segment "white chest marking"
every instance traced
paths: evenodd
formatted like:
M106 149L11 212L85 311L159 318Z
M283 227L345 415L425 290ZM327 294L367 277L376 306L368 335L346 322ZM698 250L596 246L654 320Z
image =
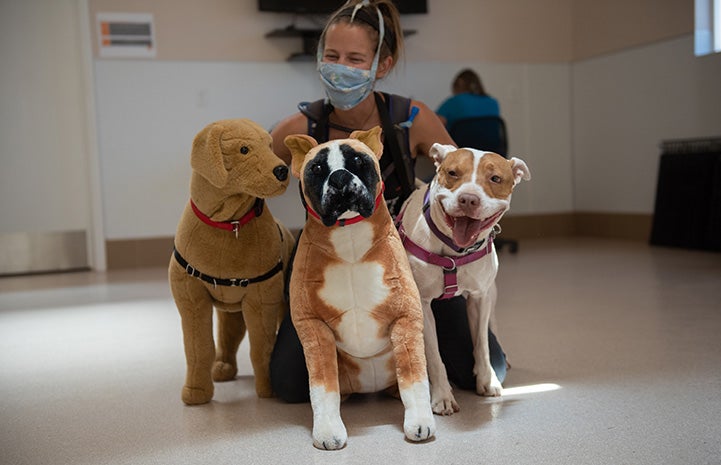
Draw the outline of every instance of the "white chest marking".
M373 235L372 224L362 221L350 227L345 227L337 228L332 234L330 238L331 242L338 257L342 260L352 263L359 262L370 248L372 244Z
M384 270L380 263L359 261L371 246L372 231L368 229L367 234L358 234L360 228L372 228L371 224L357 223L352 234L345 228L336 229L331 238L337 255L347 262L327 267L324 273L324 286L319 293L323 300L343 312L337 330L342 340L338 345L342 349L352 355L362 357L374 355L388 345L388 337L380 338L380 323L371 316L371 312L389 297L390 291L383 281Z

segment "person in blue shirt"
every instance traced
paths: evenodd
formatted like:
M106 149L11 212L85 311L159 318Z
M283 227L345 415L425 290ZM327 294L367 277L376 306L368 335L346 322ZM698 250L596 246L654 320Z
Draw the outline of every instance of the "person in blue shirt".
M445 100L439 107L436 112L447 128L450 128L457 120L470 117L491 116L500 116L500 109L498 101L493 97L487 94L479 76L472 69L464 69L458 73L454 79L451 87L453 95Z

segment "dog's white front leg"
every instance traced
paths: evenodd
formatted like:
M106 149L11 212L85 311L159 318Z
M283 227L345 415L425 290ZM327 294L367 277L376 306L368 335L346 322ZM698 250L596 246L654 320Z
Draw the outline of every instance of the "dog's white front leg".
M340 415L340 391L338 373L337 348L334 334L324 321L315 318L303 319L293 318L294 323L303 347L309 374L309 390L311 405L313 412L313 443L316 448L328 450L335 450L343 448L347 441L347 432Z
M423 323L418 312L415 318L405 316L398 318L391 328L391 338L396 366L396 376L401 399L405 408L404 423L404 431L406 438L412 441L423 441L432 437L435 433L436 427L431 404L422 330Z
M428 380L414 382L408 389L400 389L401 399L405 407L404 422L404 431L406 438L412 441L424 441L434 436L436 428L433 413L430 407L430 398Z
M490 317L495 305L496 295L496 289L494 284L483 298L477 295L469 296L467 300L469 320L471 326L474 356L474 374L476 378L476 394L487 396L500 396L502 392L502 386L490 362L489 342L488 336ZM475 326L472 322L476 322Z
M423 300L424 327L423 331L429 381L430 381L431 403L432 411L437 414L442 415L449 415L459 411L459 407L452 393L452 389L447 376L446 368L441 359L434 316L429 301Z
M347 432L340 415L340 394L336 391L328 391L325 386L310 386L310 397L313 413L313 443L316 448L327 450L335 450L343 448L347 441Z

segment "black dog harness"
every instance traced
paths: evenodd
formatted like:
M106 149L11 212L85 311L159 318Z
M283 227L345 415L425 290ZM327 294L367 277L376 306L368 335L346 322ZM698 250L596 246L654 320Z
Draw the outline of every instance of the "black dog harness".
M173 253L176 260L186 271L188 275L192 276L215 286L230 286L246 287L250 284L261 282L270 278L282 270L283 266L282 260L279 260L275 267L266 273L252 278L232 278L226 279L213 277L205 274L193 267L182 257L175 247Z

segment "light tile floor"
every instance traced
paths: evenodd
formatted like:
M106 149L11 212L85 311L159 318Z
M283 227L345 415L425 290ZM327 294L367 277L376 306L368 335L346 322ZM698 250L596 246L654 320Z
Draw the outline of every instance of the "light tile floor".
M437 417L437 437L428 443L414 444L403 440L401 402L381 395L353 396L341 406L349 437L347 448L334 453L313 449L310 433L312 416L309 404L292 405L255 397L246 341L239 352L240 376L234 381L217 385L214 402L203 406L185 407L179 397L185 370L179 317L171 299L164 269L102 273L74 273L0 278L0 464L37 464L364 464L721 464L721 254L651 247L641 243L585 239L565 240L523 240L518 254L500 253L498 335L513 367L506 381L504 398L486 399L465 391L455 392L462 411L450 417Z

